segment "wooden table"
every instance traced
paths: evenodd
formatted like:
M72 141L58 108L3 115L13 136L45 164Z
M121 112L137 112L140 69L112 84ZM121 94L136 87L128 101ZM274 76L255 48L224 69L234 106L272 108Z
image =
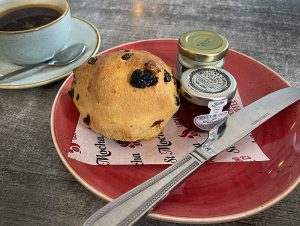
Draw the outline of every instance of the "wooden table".
M93 23L100 31L102 36L101 51L120 44L143 39L166 38L177 38L184 32L196 29L204 29L216 31L226 36L229 40L231 48L253 57L275 70L294 86L300 86L300 69L299 65L300 53L300 0L277 1L242 0L234 1L206 1L163 0L147 1L69 0L72 14L86 19ZM54 98L63 81L41 87L24 90L0 90L0 110L1 114L0 125L0 225L54 225L71 226L82 225L86 218L106 203L87 190L73 178L63 165L56 152L51 138L50 127L50 112ZM300 225L300 187L298 186L289 196L271 208L255 216L223 225ZM165 223L145 218L136 225L172 226L177 224L171 223Z

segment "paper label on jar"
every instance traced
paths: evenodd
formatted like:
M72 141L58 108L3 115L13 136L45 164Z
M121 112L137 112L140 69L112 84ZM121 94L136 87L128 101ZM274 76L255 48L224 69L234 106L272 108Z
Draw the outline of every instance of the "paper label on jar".
M226 99L219 101L211 101L208 103L208 107L211 109L209 114L201 115L195 117L194 120L194 124L199 128L202 130L207 131L211 130L213 127L223 120L228 116L228 111L222 111L225 105L227 104L228 100Z

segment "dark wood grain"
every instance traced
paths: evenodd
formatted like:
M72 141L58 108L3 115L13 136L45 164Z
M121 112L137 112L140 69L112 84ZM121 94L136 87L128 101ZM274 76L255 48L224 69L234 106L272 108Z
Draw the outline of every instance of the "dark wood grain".
M300 53L300 0L278 1L243 0L233 1L189 1L177 0L173 1L165 0L147 1L69 0L72 14L86 19L93 23L100 31L102 35L101 51L120 44L142 39L163 38L177 38L184 32L196 29L204 29L216 31L225 35L229 40L231 48L246 54L262 62L280 74L294 86L300 86L300 69L299 65ZM77 182L65 168L56 153L50 134L50 111L55 96L63 81L41 87L25 90L0 90L0 225L51 225L74 226L81 225L88 216L106 203L93 195ZM271 208L254 216L224 225L300 225L300 190L299 186L283 200ZM145 218L136 225L162 226L163 225L172 226L177 224L171 223L165 223Z

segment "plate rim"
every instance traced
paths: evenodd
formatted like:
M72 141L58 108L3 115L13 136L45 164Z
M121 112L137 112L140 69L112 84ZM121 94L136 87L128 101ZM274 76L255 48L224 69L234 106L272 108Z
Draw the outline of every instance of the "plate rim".
M60 80L72 74L72 71L70 71L63 74L53 78L46 80L29 84L23 85L0 85L0 89L24 89L33 88L41 86L52 83L56 81ZM71 18L80 20L80 21L85 23L88 25L95 31L97 42L95 49L93 51L90 56L91 57L96 55L100 47L101 41L101 37L100 33L96 27L93 24L86 20L82 18L76 16L72 16Z
M296 180L292 183L283 191L272 199L261 205L249 210L234 214L215 217L205 217L207 218L199 217L195 218L187 217L180 217L154 213L150 213L146 216L152 219L168 222L191 224L225 223L226 222L235 221L244 218L257 214L271 207L283 199L289 194L293 191L300 182L300 174ZM55 134L54 117L58 99L59 98L64 87L69 80L73 76L71 74L63 83L58 91L53 103L51 111L51 117L50 121L51 133L52 138L56 151L64 165L73 176L77 180L88 190L97 196L104 200L109 202L113 200L112 198L101 192L100 192L90 185L75 172L75 171L69 164L64 157L59 147ZM126 45L138 43L142 42L159 41L178 41L178 39L167 39L152 39L140 40L126 43L115 46L101 52L96 55L100 55L112 50ZM288 82L275 71L259 61L247 55L235 50L231 49L229 50L232 51L243 56L252 60L265 67L269 70L283 82L287 85L291 86Z

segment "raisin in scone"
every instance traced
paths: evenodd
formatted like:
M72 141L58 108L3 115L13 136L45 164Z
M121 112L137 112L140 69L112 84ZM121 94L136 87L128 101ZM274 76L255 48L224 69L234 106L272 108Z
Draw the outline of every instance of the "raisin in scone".
M171 68L158 57L146 51L122 50L98 56L95 58L90 58L87 63L74 70L74 79L72 86L73 100L81 115L85 124L93 130L105 136L115 140L125 141L148 140L157 136L163 129L172 116L179 109L179 100L175 81L171 72Z

